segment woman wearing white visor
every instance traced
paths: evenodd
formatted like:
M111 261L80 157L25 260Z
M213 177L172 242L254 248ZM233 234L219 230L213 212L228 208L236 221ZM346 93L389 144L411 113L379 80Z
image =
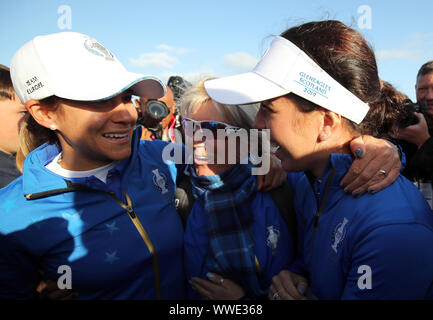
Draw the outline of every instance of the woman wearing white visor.
M383 190L357 198L346 194L339 186L340 180L353 162L348 146L349 141L362 134L374 134L383 121L393 111L384 109L374 53L359 33L338 21L310 22L290 29L274 40L266 53L251 73L208 81L204 84L210 96L219 103L234 104L262 102L255 124L259 128L270 128L272 142L280 146L276 154L287 171L298 171L289 175L294 191L295 209L298 215L298 227L301 254L291 267L273 278L269 293L270 299L303 299L307 283L314 296L320 299L433 299L433 215L428 205L413 184L401 176L390 186ZM377 171L376 176L384 181L391 172L384 167Z
M0 298L17 299L33 298L41 274L46 279L56 280L59 289L76 289L81 299L183 299L185 290L182 254L183 229L173 203L177 166L164 163L161 155L166 142L140 142L140 128L134 132L137 114L131 99L131 94L156 99L164 96L165 86L158 79L128 72L112 53L93 38L79 33L65 32L36 37L18 50L11 63L11 72L14 88L29 112L21 131L21 151L18 155L18 161L22 166L23 176L0 191Z

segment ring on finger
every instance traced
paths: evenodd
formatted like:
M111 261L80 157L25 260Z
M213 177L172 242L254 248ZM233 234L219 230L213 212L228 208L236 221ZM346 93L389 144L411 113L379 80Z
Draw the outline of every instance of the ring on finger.
M384 175L385 177L386 175L386 171L384 169L380 169L378 172Z
M219 284L222 285L224 282L224 278L222 278L219 280Z
M279 295L278 291L274 293L272 297L272 300L276 300L279 299Z

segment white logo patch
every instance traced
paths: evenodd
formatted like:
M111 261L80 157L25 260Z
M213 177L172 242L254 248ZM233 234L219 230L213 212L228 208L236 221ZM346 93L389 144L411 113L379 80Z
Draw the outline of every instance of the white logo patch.
M167 190L168 184L168 180L166 176L162 173L160 173L158 169L156 169L151 172L154 174L153 179L153 183L157 189L161 191L162 194L164 194L168 192L168 188Z
M340 247L345 237L346 233L346 228L345 228L348 222L348 218L344 218L343 222L338 224L334 230L332 236L332 243L331 248L337 253L338 248Z
M267 229L268 233L266 242L267 246L271 248L273 252L278 248L280 233L281 232L273 227L275 226L268 226Z

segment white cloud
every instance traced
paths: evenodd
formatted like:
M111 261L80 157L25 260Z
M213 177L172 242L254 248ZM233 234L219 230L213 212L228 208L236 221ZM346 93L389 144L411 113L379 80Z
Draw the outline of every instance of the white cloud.
M254 68L258 61L259 60L255 58L249 54L244 52L235 52L237 53L228 54L224 56L224 64L230 67L234 67L234 68L242 70L249 71Z
M430 33L415 33L410 36L410 39L408 43L407 42L407 46L413 47L414 46L423 46L432 45L433 43L433 32L428 32Z
M408 36L407 41L402 42L400 48L395 49L383 50L379 50L375 52L378 59L418 59L427 53L433 44L433 31L428 33L414 33Z
M409 59L418 58L420 53L419 50L399 49L392 49L390 50L379 50L375 52L377 59Z
M135 66L137 67L152 66L170 68L179 63L179 60L175 57L169 55L166 53L159 52L155 53L144 53L139 56L138 59L132 58L129 59L130 63Z
M159 50L164 51L173 52L177 54L185 54L191 52L191 50L189 49L183 48L179 48L175 47L165 44L160 44L156 46L156 49Z

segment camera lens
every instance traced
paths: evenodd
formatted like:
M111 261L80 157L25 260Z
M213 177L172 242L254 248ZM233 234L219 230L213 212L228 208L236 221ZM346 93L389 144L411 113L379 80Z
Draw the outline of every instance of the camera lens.
M146 113L153 118L158 120L162 120L164 118L169 114L169 110L165 103L155 100L148 100L146 104Z

